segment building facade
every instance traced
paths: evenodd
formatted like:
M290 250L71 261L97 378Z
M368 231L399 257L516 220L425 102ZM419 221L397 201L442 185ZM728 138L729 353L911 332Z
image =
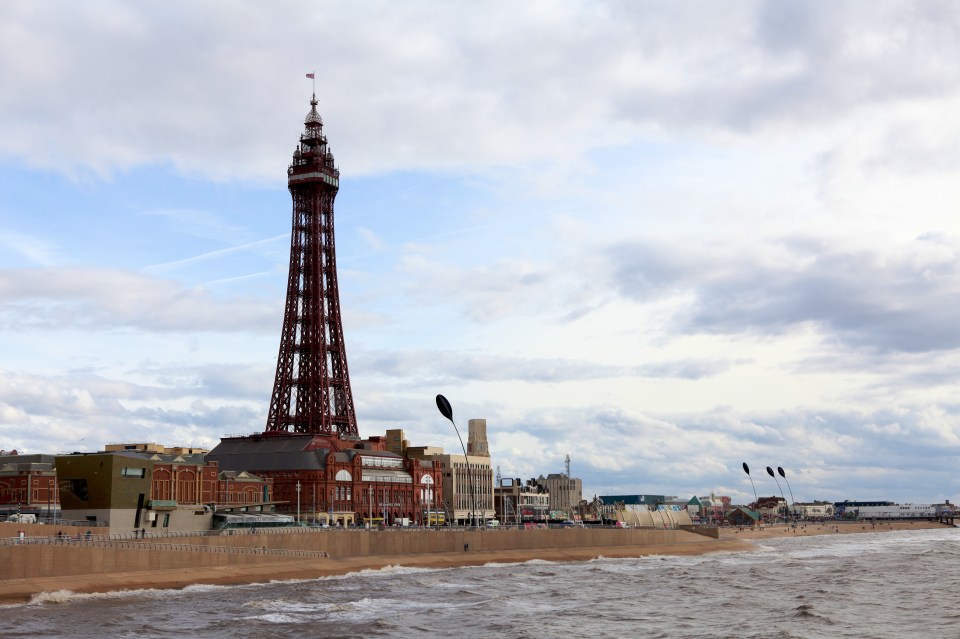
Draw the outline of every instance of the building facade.
M248 470L258 476L271 480L278 511L299 516L301 520L338 525L366 524L373 525L421 524L429 521L429 513L437 508L442 477L440 470L427 460L407 458L385 448L388 438L376 437L358 442L335 441L310 435L254 438L247 437L225 438L207 457L219 464L221 469L238 472Z
M549 521L550 515L550 496L546 489L533 478L524 483L521 479L506 478L501 480L500 485L495 488L494 496L495 510L500 521L506 524L545 523Z
M564 473L551 473L545 477L541 475L536 481L549 493L550 501L551 520L566 520L571 518L572 514L578 507L582 499L582 480L578 478L573 478Z
M54 455L40 454L21 455L11 452L10 454L0 455L0 517L19 512L36 514L40 517L54 518L58 509L59 496L57 491Z

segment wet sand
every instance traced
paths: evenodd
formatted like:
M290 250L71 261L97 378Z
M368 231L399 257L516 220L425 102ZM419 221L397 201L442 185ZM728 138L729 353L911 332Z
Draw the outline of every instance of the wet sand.
M196 584L236 585L298 579L313 579L396 566L431 568L451 568L492 563L518 563L532 560L561 561L586 561L600 557L617 558L669 555L693 555L714 552L736 552L749 551L755 547L753 540L786 536L840 534L944 527L936 522L899 523L889 524L810 524L794 527L768 526L755 530L732 528L722 528L719 539L695 536L692 540L674 543L554 549L529 549L480 552L407 554L339 558L280 560L264 557L265 561L247 565L112 573L4 580L0 581L0 603L8 604L29 602L37 596L56 599L59 593L89 593L149 589L177 589Z

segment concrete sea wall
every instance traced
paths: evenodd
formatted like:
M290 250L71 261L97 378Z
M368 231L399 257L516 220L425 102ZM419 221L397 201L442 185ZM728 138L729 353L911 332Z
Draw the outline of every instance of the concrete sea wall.
M87 540L58 542L52 536L40 537L30 530L24 543L9 543L16 534L3 527L0 537L7 537L7 543L0 545L0 580L113 573L118 572L202 568L216 566L238 566L271 562L303 561L303 555L311 555L316 562L323 551L333 558L343 558L441 553L471 553L522 550L535 558L538 551L586 547L617 547L659 545L702 540L701 536L681 530L572 528L568 529L501 530L318 530L284 533L278 531L260 532L237 531L231 535L227 534L120 541ZM46 535L57 534L48 527L38 526ZM80 530L64 529L64 534L75 534Z

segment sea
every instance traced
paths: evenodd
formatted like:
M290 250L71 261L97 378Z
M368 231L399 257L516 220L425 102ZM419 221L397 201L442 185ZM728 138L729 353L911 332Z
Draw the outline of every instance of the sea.
M756 551L686 556L653 556L629 559L605 558L573 563L539 561L447 569L388 568L335 577L240 586L195 586L180 590L141 590L104 594L49 593L26 604L0 606L0 638L217 638L232 639L400 637L525 638L559 637L742 638L856 638L960 637L960 528L797 537L756 541Z

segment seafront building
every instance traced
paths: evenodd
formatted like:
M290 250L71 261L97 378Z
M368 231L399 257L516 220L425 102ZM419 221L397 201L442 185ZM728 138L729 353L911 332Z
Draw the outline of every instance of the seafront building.
M568 473L550 473L545 478L542 474L536 481L549 496L550 519L557 520L567 520L572 518L572 514L582 501L582 479L570 477Z
M800 502L794 503L791 507L791 512L794 516L806 519L832 518L835 513L835 508L832 503L825 501L816 501L812 502Z
M156 452L158 444L120 444L109 446L113 450L91 453L76 453L56 456L55 462L61 505L58 521L94 526L167 532L208 529L212 527L216 515L234 512L270 512L277 503L271 500L272 481L249 473L221 472L216 462L205 460L202 454L176 455Z
M550 521L550 496L545 487L535 479L531 479L524 483L520 478L503 478L495 489L494 494L495 509L501 523L508 524L546 523Z
M48 516L57 511L59 502L57 491L56 474L54 466L55 455L41 454L18 455L15 450L9 453L0 455L0 517L22 511L45 511Z
M352 448L339 448L308 435L256 438L247 437L225 438L207 457L224 468L236 471L251 469L254 474L272 480L278 511L297 515L300 520L332 525L351 525L359 523L382 525L425 523L429 513L440 508L437 488L442 485L441 472L432 463L417 459L408 459L386 449L385 437L374 437L356 442Z
M447 453L440 447L411 447L402 430L387 430L387 440L395 453L411 460L419 460L437 469L441 476L435 506L446 520L461 524L484 522L496 518L494 499L493 473L486 431L486 419L471 419L468 423L467 455Z

